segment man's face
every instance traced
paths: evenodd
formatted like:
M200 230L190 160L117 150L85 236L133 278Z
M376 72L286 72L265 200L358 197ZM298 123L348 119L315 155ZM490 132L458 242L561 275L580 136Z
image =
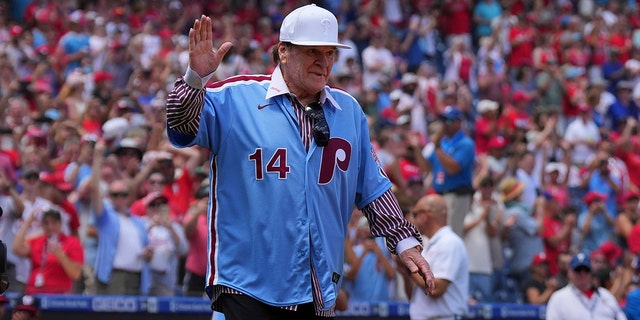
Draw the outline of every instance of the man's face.
M585 267L579 267L575 269L571 269L569 276L571 281L575 287L581 290L587 290L592 284L592 275L591 270Z
M445 120L443 121L444 125L445 134L450 137L454 135L460 130L462 125L462 121L458 119L454 120Z
M336 57L337 48L329 46L301 46L280 44L279 51L283 75L288 86L292 93L302 100L306 97L315 95L322 90L329 80L330 72Z

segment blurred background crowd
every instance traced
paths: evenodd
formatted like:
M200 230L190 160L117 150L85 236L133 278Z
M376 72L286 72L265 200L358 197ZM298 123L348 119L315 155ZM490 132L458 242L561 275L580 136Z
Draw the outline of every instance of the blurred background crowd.
M339 38L352 49L339 49L330 84L350 92L359 102L370 120L371 138L406 214L419 197L433 191L434 173L426 163L436 146L433 139L446 125L438 115L451 105L457 108L448 120L461 120L461 130L473 140L474 154L469 164L474 192L461 234L467 246L471 279L470 301L547 303L544 293L564 286L570 257L580 251L591 255L594 277L624 304L627 294L638 287L640 167L640 133L638 129L640 94L640 5L632 0L328 0L315 2L335 13L340 24ZM269 73L274 67L269 51L278 40L279 23L288 12L309 1L282 0L208 1L149 0L11 0L0 4L0 204L6 213L0 221L0 237L9 247L10 291L94 294L106 278L94 270L101 236L90 209L95 184L117 206L128 206L131 214L142 217L148 229L147 247L140 252L152 270L151 286L139 294L201 296L206 266L206 214L209 155L201 149L175 149L166 141L164 113L166 94L188 66L188 30L201 13L213 17L214 46L228 40L235 44L214 75L213 81L239 74ZM348 244L345 289L357 299L407 299L393 261L384 248L368 237L366 222L355 211ZM47 235L61 233L78 238L82 253L75 255L49 248ZM381 290L371 290L371 276L357 277L360 269L381 273ZM504 213L515 199L527 216L509 219ZM97 184L91 183L98 140L101 160ZM116 180L127 181L126 188L117 191L107 185ZM532 278L542 298L528 294ZM368 268L362 267L365 254L373 254ZM44 278L68 277L62 284ZM511 231L518 226L523 237Z

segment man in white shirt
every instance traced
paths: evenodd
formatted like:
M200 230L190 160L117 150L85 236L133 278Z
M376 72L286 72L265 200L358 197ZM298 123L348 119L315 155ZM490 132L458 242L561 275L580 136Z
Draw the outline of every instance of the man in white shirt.
M432 271L436 280L436 288L431 295L420 294L424 289L424 281L409 280L408 270L400 270L405 277L405 285L413 287L410 303L410 319L458 319L468 314L469 268L466 248L463 241L447 224L447 206L442 196L435 194L422 197L413 208L411 214L414 223L420 232L429 239L425 242L422 254L426 260L433 263Z
M546 319L555 320L562 320L603 319L625 320L627 319L613 295L607 289L600 287L594 287L592 283L591 263L589 257L584 253L579 253L572 258L570 263L569 278L569 284L563 288L553 293L547 305L546 314Z
M593 112L589 106L583 106L580 110L579 116L569 124L565 132L564 138L570 145L573 151L572 154L572 163L579 166L585 165L586 159L594 154L597 143L601 140L600 132L592 117Z

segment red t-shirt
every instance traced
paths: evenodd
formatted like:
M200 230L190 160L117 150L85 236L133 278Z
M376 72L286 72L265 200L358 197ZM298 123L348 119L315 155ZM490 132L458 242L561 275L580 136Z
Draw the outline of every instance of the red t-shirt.
M630 49L632 46L632 42L631 38L618 34L612 34L609 39L609 43L612 48L617 48L620 53L619 60L624 63L631 58L631 54Z
M564 115L569 116L576 116L579 114L579 110L578 106L571 102L574 97L578 94L582 93L582 89L576 84L572 83L566 83L566 93L563 99L563 111Z
M30 247L30 258L32 265L32 270L29 276L25 289L25 293L33 294L36 293L55 293L60 294L67 293L71 293L73 281L66 273L62 265L53 253L46 253L47 237L44 235L27 240ZM84 264L83 248L78 238L62 234L58 234L58 241L62 250L69 259L80 264ZM42 286L36 286L36 279L40 273L43 280Z
M476 129L475 139L476 151L477 154L489 153L489 141L492 137L500 134L500 130L503 126L504 118L499 118L495 120L491 120L485 117L479 117L476 121L475 125ZM490 127L492 122L496 121L495 130L489 132Z
M189 244L189 251L186 258L185 267L186 270L200 276L205 277L208 260L207 247L208 239L207 241L208 234L207 215L205 213L199 217L194 233L187 237Z
M444 32L448 35L452 35L469 34L471 29L471 9L467 0L453 0L451 1L447 1L443 6L442 20L446 25Z
M193 179L190 172L185 168L180 177L171 184L166 184L163 194L169 198L170 215L174 221L181 221L188 210L193 197L194 189L193 191L194 186Z
M569 241L560 242L556 248L548 244L547 239L551 238L560 232L563 226L562 222L556 219L551 218L545 215L543 218L543 227L544 229L542 235L541 235L544 242L544 246L546 255L548 260L549 268L549 272L552 277L558 273L558 267L557 260L560 253L568 251L570 243Z
M636 174L640 171L640 155L636 153L630 152L620 152L619 157L625 164L629 173L629 177L631 184L639 188L640 188L640 174Z
M530 27L513 27L510 31L509 36L509 40L512 44L511 52L508 58L508 66L517 66L532 65L532 54L534 47L534 43L535 31Z
M77 234L80 224L78 213L75 207L72 203L65 199L63 202L56 204L57 205L68 215L69 219L69 229L73 234Z

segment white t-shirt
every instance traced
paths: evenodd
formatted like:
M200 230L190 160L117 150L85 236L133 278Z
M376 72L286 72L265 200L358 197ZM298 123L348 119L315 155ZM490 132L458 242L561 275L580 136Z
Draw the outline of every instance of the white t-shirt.
M575 164L584 164L587 158L594 153L594 149L585 143L577 142L581 141L599 142L601 138L599 130L595 123L591 120L585 123L582 119L578 118L571 122L566 129L564 138L571 143L575 143L572 155L572 162Z
M113 269L120 269L135 272L140 272L142 269L143 263L142 259L143 245L139 236L138 235L138 230L131 218L118 214L119 224L120 222L119 237L115 256L113 262Z
M490 238L486 230L486 220L483 219L480 223L465 233L463 239L468 254L469 272L474 273L490 275L493 271L493 265L491 257L490 242ZM471 207L471 211L465 216L464 224L467 224L477 220L482 216L484 209L480 201L474 200Z
M449 226L445 226L436 232L433 237L425 242L422 254L426 260L430 263L433 274L436 279L445 279L451 282L446 291L441 297L437 298L425 295L420 287L414 285L414 290L410 303L410 319L420 320L444 316L463 315L468 314L469 271L467 253L462 239L456 234L452 230Z

